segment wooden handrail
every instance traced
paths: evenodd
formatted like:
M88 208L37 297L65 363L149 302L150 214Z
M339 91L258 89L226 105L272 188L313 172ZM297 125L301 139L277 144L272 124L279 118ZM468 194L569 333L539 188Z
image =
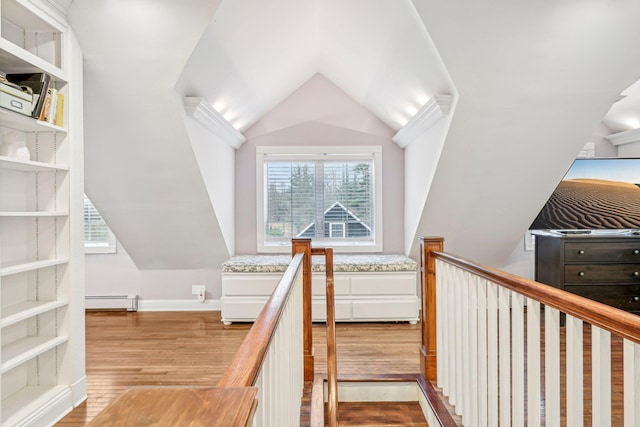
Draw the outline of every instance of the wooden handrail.
M543 284L514 275L500 270L474 263L462 258L443 252L432 252L434 258L444 261L532 299L589 323L619 336L640 344L640 322L637 316L602 303Z
M294 285L296 276L302 267L305 257L303 253L298 253L293 258L279 283L237 351L229 367L218 384L219 387L244 387L253 386L258 376L268 348L284 309L285 304Z

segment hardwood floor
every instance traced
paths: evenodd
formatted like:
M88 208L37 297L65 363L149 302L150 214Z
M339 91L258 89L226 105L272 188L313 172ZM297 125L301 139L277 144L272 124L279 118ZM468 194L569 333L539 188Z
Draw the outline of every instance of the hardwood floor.
M216 386L251 325L240 323L224 326L221 321L219 312L89 312L86 316L86 364L89 399L56 424L63 427L84 426L121 393L131 386L158 386L169 385ZM345 379L371 374L413 374L419 372L420 326L403 323L339 323L337 327L338 377ZM613 425L622 425L622 361L621 340L612 337L612 405ZM324 325L314 324L315 371L318 376L326 378L326 335ZM584 326L585 359L585 413L584 426L591 426L591 408L590 327ZM565 388L564 328L561 332L561 387ZM561 400L562 426L566 425L566 404L563 391ZM540 402L544 409L544 396Z
M148 386L175 385L209 386L217 384L251 325L238 322L226 327L222 324L219 312L87 312L86 317L86 365L88 389L88 400L58 422L57 426L68 427L84 426L128 387L143 385ZM337 326L338 377L352 377L373 373L419 373L419 353L420 333L419 326L402 323L345 324L341 323ZM315 367L317 375L326 375L326 336L323 325L317 323L314 327Z

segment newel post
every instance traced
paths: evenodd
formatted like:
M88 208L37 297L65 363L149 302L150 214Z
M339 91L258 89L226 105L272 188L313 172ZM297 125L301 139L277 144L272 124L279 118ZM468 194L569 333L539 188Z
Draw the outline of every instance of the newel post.
M444 239L440 237L420 237L420 278L422 299L421 304L422 313L421 320L422 344L421 348L420 363L421 373L426 380L436 381L437 376L436 318L436 281L435 258L431 252L444 250Z
M314 381L314 355L312 333L312 290L311 286L312 276L311 243L311 239L292 239L292 255L302 252L304 253L303 266L303 347L304 381Z

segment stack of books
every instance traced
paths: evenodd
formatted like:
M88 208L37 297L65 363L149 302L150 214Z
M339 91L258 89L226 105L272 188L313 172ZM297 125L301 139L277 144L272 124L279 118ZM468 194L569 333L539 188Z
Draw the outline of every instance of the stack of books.
M54 86L50 75L46 73L23 73L19 74L6 74L7 80L20 86L30 87L33 92L33 96L31 117L58 126L63 126L64 99L64 95L57 90Z

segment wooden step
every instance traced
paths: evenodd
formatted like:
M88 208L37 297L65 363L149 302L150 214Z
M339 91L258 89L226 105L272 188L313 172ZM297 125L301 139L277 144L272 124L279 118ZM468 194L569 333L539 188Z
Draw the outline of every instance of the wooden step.
M338 420L340 426L380 427L383 426L395 427L399 426L428 427L420 406L418 402L386 402L339 402L338 407Z

